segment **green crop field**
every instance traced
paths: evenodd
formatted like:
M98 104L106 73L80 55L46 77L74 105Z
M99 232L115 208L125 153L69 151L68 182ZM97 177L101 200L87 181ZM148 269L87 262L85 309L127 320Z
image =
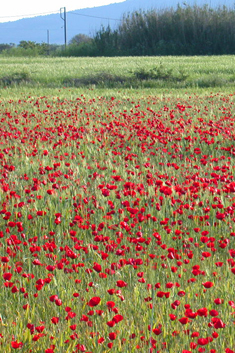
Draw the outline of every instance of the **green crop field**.
M62 87L82 87L86 86L104 88L166 88L170 89L175 88L188 88L233 87L235 82L235 61L233 56L214 56L210 57L141 57L95 58L12 58L0 57L0 87L5 87L17 85L38 86L55 88Z

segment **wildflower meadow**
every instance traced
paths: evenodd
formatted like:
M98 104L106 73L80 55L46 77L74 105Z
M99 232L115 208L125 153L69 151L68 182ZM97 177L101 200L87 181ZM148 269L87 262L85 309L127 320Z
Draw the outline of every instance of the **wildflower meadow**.
M211 92L200 94L191 91L177 95L126 93L115 90L103 95L95 89L86 94L80 89L76 94L71 90L61 88L56 94L46 95L20 94L0 99L0 274L1 281L0 298L0 350L4 353L10 352L71 353L79 352L94 353L138 352L145 353L185 353L204 352L209 353L235 353L235 298L234 294L235 266L235 93Z

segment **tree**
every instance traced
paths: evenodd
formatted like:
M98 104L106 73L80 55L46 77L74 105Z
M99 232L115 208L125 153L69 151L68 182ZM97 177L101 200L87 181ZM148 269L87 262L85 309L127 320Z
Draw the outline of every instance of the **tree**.
M33 41L27 41L23 40L19 42L18 48L21 48L25 50L29 50L33 51L39 55L44 55L48 53L49 48L48 44L43 42L44 43L37 43Z
M69 42L69 44L76 45L80 45L82 43L87 43L91 41L92 39L92 38L84 34L78 34L73 37L72 38Z
M0 46L0 52L2 52L4 50L8 50L16 46L14 45L16 44L11 43L9 44L1 43Z
M21 40L18 46L19 47L25 49L33 49L37 46L36 42L30 41Z

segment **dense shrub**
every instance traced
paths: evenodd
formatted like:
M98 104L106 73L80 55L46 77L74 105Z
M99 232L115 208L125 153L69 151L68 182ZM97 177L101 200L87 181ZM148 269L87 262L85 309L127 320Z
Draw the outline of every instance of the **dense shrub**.
M200 7L196 5L182 7L178 6L177 9L166 9L161 11L153 10L146 12L134 12L124 16L121 23L117 29L112 31L109 27L102 29L95 35L94 42L100 55L133 55L137 56L144 55L210 55L235 54L235 29L234 25L235 19L235 11L229 9L224 6L216 9L211 9L207 5Z

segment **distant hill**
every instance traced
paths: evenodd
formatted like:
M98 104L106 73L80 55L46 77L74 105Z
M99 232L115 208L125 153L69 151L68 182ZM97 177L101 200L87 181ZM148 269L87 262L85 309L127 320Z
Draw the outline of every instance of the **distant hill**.
M117 26L123 14L137 10L143 9L144 10L156 9L160 10L166 8L175 7L179 4L183 6L185 5L183 4L192 5L196 4L200 6L207 3L210 7L226 6L230 8L234 8L234 4L233 0L186 0L188 1L170 0L166 1L162 0L127 0L120 3L115 3L108 5L91 8L88 8L67 12L67 42L76 34L81 33L93 36L96 31L100 29L102 25L105 27L109 24L112 29ZM19 44L20 40L33 41L38 43L47 42L47 31L49 31L49 38L50 44L64 44L64 35L63 22L59 14L55 14L28 18L10 22L0 23L0 43L12 43Z

